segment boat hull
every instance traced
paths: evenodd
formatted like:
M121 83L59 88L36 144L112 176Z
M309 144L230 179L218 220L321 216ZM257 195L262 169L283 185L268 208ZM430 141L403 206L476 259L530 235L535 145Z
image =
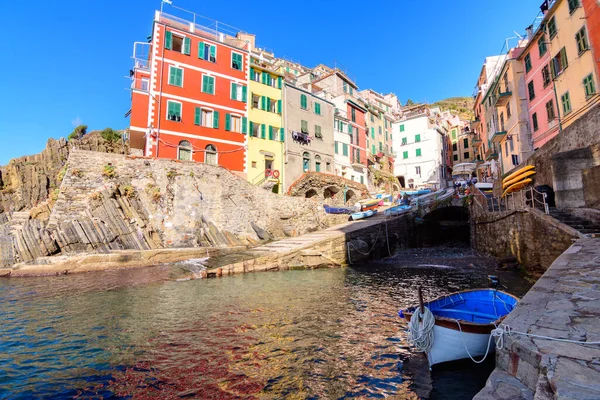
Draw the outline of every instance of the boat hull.
M456 330L438 325L434 325L434 341L431 349L427 354L429 365L431 366L445 362L469 358L469 354L478 361L485 354L489 343L492 326L487 334L483 333L472 333ZM495 344L491 342L489 353L495 352Z

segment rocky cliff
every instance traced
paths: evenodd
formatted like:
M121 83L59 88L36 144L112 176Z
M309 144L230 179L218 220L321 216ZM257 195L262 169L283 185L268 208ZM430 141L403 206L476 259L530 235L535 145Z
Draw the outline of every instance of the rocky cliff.
M12 213L0 223L0 264L5 266L49 255L83 252L104 252L114 250L214 246L250 245L275 237L293 236L326 227L325 215L320 202L305 199L277 195L251 184L223 168L199 163L168 160L156 160L80 150L71 148L66 163L60 168L62 179L55 181L59 185L51 195L52 208L42 205L30 210ZM34 204L30 195L28 204Z

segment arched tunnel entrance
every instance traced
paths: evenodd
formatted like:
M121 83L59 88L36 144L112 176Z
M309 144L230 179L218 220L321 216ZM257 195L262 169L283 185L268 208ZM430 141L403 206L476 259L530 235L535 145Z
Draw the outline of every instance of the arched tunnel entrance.
M435 246L446 243L457 243L470 244L470 238L469 211L467 207L454 206L443 207L433 210L424 216L417 225L416 234L417 232L417 243L421 246L426 247Z

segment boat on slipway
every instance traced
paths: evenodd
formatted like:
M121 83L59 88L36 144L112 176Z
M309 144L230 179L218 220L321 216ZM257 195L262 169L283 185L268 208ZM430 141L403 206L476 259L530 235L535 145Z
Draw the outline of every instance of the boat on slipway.
M410 211L413 207L409 205L398 205L385 210L384 213L385 216L395 216L403 214Z
M327 214L351 214L356 211L351 209L350 208L340 207L335 207L324 204L324 209Z
M366 211L357 212L352 214L351 214L350 218L355 221L373 216L377 214L377 210L368 210Z
M519 299L513 295L494 289L477 289L458 292L437 298L431 301L417 305L398 312L399 316L406 319L409 324L409 334L408 339L417 349L426 353L430 367L440 363L462 359L469 358L477 362L474 358L484 356L495 351L495 345L492 341L491 333L498 325L518 304Z

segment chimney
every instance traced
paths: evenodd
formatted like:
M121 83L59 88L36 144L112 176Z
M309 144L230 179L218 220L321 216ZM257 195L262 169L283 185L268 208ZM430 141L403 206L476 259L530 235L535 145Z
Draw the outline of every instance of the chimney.
M533 25L529 25L526 29L527 35L527 39L530 41L533 35Z

